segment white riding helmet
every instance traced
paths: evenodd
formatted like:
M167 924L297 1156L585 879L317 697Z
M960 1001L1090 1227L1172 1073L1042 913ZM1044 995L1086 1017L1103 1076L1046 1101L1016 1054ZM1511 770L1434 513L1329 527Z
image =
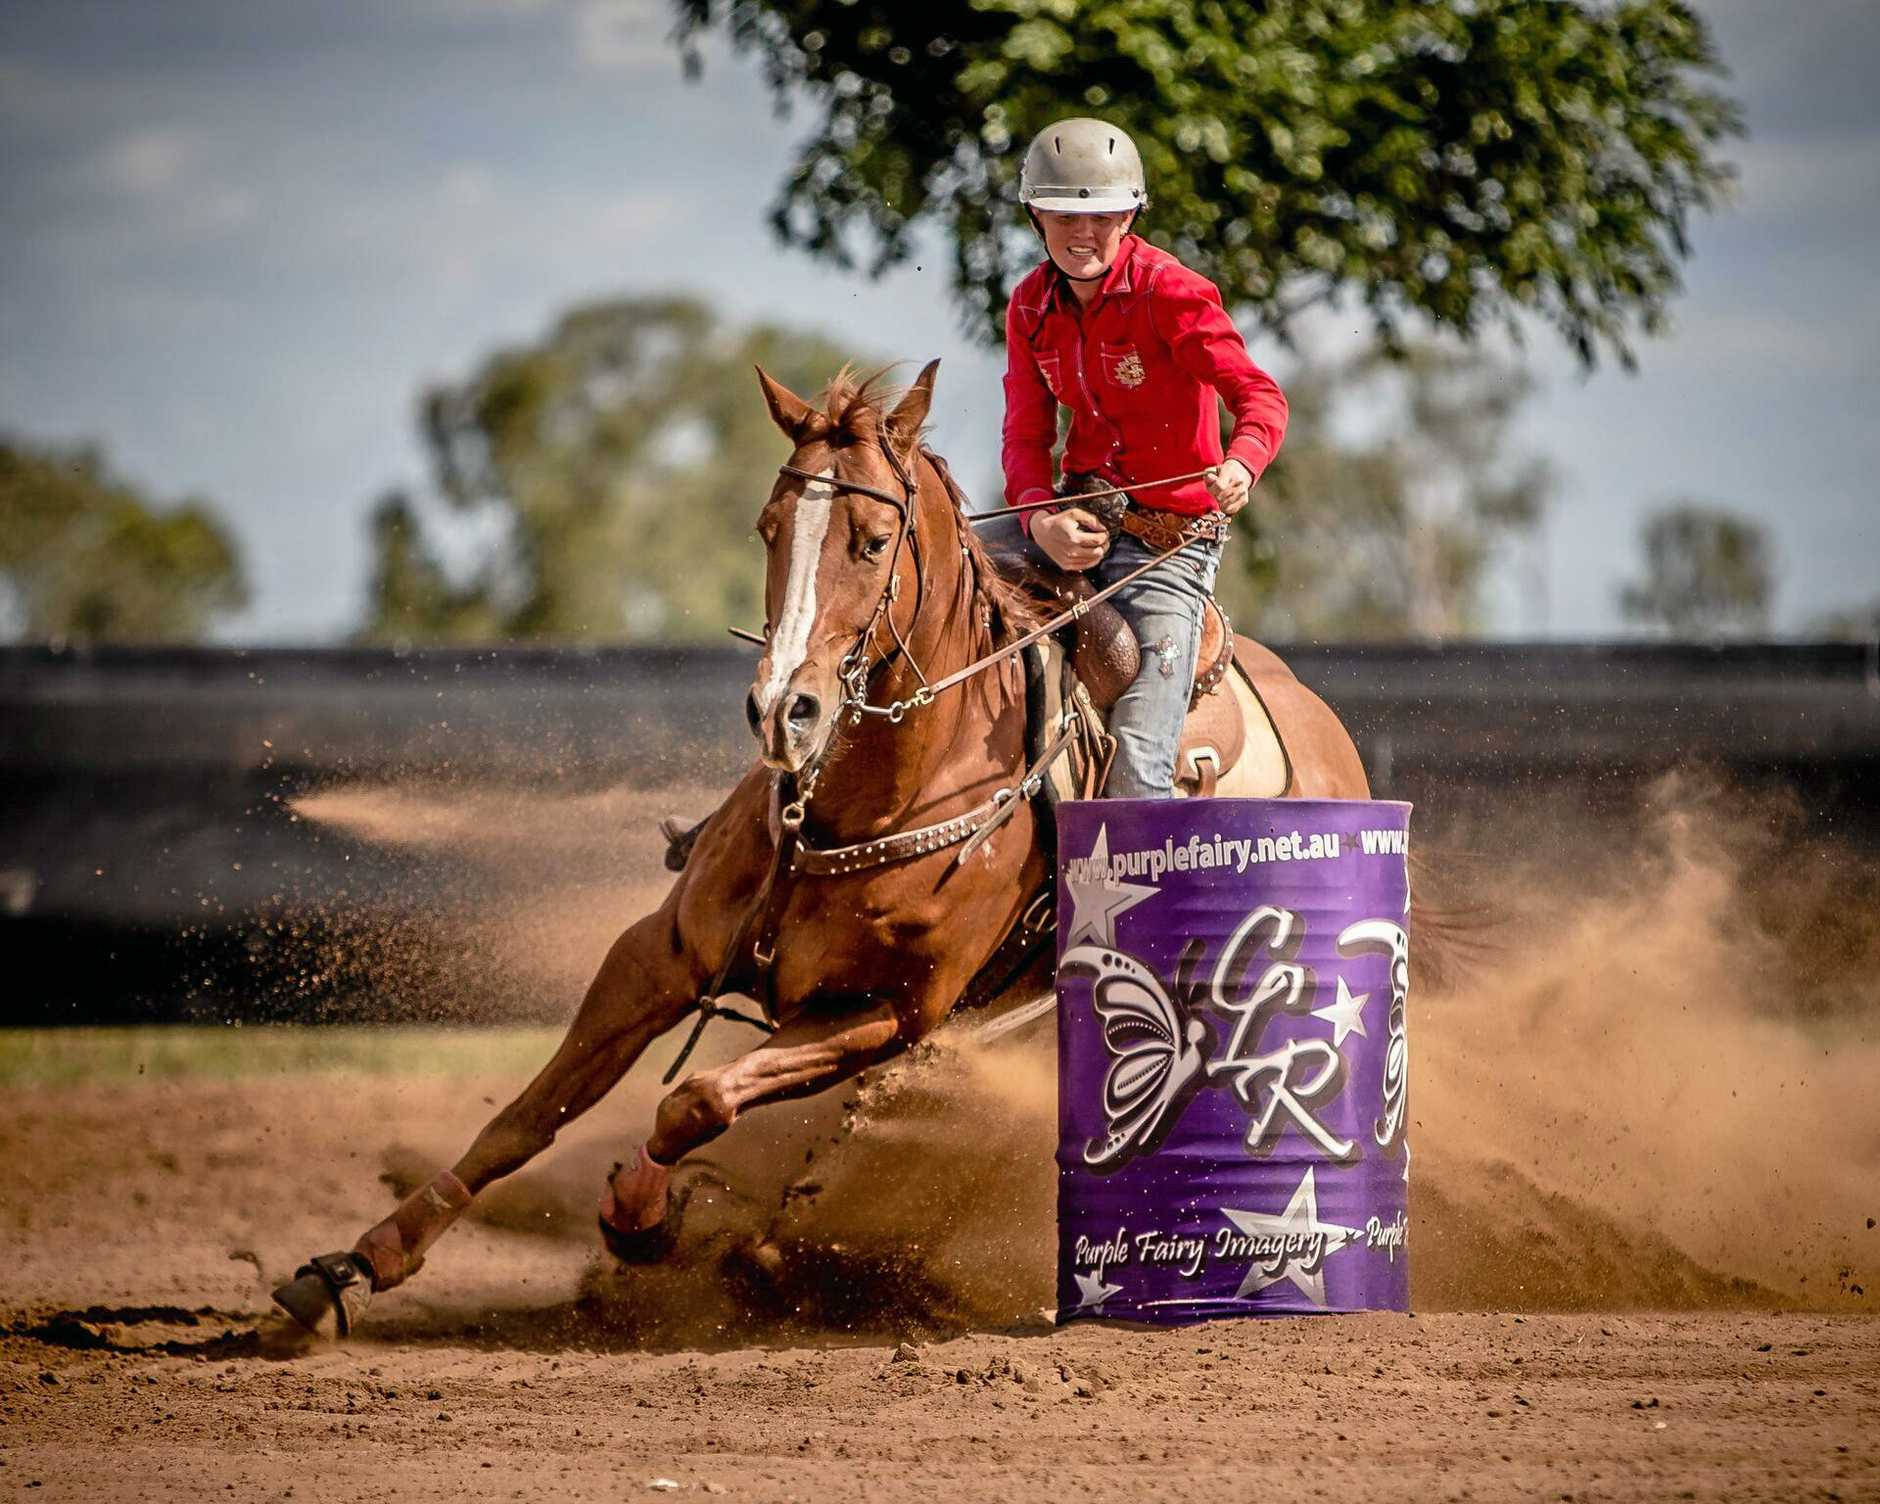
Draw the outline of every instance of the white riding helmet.
M1101 213L1143 209L1148 203L1144 170L1138 150L1129 135L1119 128L1095 118L1079 117L1058 121L1039 132L1028 149L1021 168L1019 199L1028 209L1072 213Z

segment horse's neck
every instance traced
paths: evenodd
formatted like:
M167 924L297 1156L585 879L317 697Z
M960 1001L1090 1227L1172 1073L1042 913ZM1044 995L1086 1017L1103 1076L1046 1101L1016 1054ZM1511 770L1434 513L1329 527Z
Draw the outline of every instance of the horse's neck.
M911 710L897 723L869 715L860 726L840 728L848 741L819 787L816 812L844 838L864 839L901 825L926 823L937 816L920 813L991 770L988 717L994 720L1013 709L1007 672L997 665ZM952 498L932 465L921 463L915 514L920 537L919 609L906 636L906 653L897 652L872 685L871 701L878 706L911 699L924 682L932 684L993 652L992 632L971 559L961 541ZM1016 703L1022 714L1022 686Z

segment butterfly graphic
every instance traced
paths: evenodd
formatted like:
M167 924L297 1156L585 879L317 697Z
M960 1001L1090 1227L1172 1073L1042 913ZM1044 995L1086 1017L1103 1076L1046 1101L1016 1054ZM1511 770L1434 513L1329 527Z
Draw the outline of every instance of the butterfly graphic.
M1104 1104L1109 1129L1103 1137L1089 1140L1083 1152L1084 1163L1100 1173L1115 1170L1136 1156L1153 1152L1166 1139L1190 1099L1205 1084L1204 1061L1211 1040L1208 1024L1186 1004L1192 990L1192 972L1202 948L1197 940L1184 949L1173 993L1166 989L1157 973L1141 961L1109 946L1086 944L1070 948L1060 960L1060 974L1091 976L1093 1001L1112 1060L1105 1077Z

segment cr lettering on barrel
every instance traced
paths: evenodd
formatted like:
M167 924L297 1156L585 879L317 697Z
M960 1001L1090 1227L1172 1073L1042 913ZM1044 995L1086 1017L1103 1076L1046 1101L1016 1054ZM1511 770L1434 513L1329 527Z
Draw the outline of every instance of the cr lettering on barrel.
M1306 929L1295 912L1264 905L1246 916L1218 960L1210 989L1209 1006L1235 1022L1224 1053L1207 1063L1208 1078L1224 1077L1255 1116L1244 1141L1250 1156L1263 1159L1275 1150L1288 1120L1337 1164L1350 1164L1362 1157L1357 1141L1339 1136L1314 1114L1342 1091L1347 1073L1342 1054L1325 1039L1291 1039L1264 1053L1258 1047L1269 1024L1277 1014L1308 1015L1317 990L1313 970L1294 961ZM1235 997L1261 951L1270 954L1271 962L1245 997Z

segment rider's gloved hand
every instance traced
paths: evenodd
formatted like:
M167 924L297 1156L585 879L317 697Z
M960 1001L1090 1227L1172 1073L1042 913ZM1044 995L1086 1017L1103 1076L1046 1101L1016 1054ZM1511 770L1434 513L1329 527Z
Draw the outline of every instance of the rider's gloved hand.
M1080 507L1072 506L1060 511L1037 517L1031 524L1031 537L1061 569L1078 573L1099 563L1108 550L1110 535L1090 512Z
M1253 478L1248 468L1238 459L1226 459L1207 475L1205 482L1211 496L1222 513L1231 518L1246 504L1251 490Z

